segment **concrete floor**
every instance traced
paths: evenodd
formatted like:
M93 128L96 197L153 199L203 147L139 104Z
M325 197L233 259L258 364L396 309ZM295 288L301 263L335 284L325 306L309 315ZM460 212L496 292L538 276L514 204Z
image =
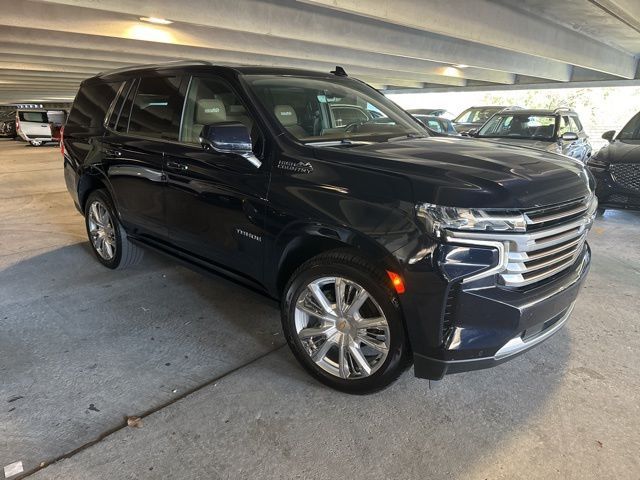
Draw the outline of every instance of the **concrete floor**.
M65 191L59 151L54 147L33 148L9 140L0 143L0 467L20 460L34 479L155 479L334 478L581 479L640 479L640 213L611 212L598 220L590 236L594 259L591 273L568 326L542 346L495 369L451 376L431 390L428 382L414 379L410 370L389 389L368 397L348 396L326 389L302 372L283 343L277 308L272 301L221 279L205 277L149 252L137 267L116 273L100 266L88 249L82 220ZM141 428L124 427L126 415L143 416Z

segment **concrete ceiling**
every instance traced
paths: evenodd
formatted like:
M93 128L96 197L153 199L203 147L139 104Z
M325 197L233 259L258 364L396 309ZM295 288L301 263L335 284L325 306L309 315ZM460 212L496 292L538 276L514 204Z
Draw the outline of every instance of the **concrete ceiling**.
M328 71L341 64L348 73L386 90L429 91L443 89L513 88L524 85L555 86L609 84L629 84L639 82L637 56L640 52L640 2L636 0L406 0L163 0L147 1L127 0L0 0L0 103L58 101L72 98L80 81L99 72L128 65L188 59L206 60L221 64L277 65ZM164 18L174 22L168 25L158 25L139 21L142 16Z

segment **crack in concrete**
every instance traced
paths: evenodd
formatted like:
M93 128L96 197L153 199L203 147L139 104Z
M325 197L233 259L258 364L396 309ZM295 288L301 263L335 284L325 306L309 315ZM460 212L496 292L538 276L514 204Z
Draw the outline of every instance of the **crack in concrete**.
M170 400L148 410L136 416L143 419L157 412L166 408L198 391L209 386L230 375L262 359L286 346L286 343L257 356L245 363L190 389ZM119 431L128 427L126 417L122 424L102 432L97 438L51 460L43 462L38 466L22 473L20 476L15 477L15 480L20 480L28 477L62 460L69 459L90 447L99 443L106 438Z

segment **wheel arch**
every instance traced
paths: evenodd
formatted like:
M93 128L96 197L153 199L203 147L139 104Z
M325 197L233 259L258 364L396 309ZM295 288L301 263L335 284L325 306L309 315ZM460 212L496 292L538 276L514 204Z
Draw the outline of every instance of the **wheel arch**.
M381 268L399 269L398 261L383 245L360 233L344 227L336 227L317 224L297 224L281 234L275 244L272 265L267 267L267 271L276 272L268 282L271 292L275 297L280 298L289 279L295 270L306 261L320 254L337 249L347 249L357 252L362 256Z
M78 192L78 201L81 211L84 213L86 201L92 192L98 189L104 189L108 191L110 196L112 197L111 193L106 181L104 179L98 172L89 170L81 174L78 181L77 194Z

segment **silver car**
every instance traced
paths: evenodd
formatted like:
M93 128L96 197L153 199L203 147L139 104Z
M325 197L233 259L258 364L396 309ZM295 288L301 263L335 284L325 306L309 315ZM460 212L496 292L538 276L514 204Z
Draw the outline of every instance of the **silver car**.
M560 108L553 110L508 110L497 113L493 116L478 130L470 132L470 136L478 138L516 145L530 147L555 153L563 154L584 162L591 156L592 148L589 142L589 138L585 132L576 112L567 108Z

